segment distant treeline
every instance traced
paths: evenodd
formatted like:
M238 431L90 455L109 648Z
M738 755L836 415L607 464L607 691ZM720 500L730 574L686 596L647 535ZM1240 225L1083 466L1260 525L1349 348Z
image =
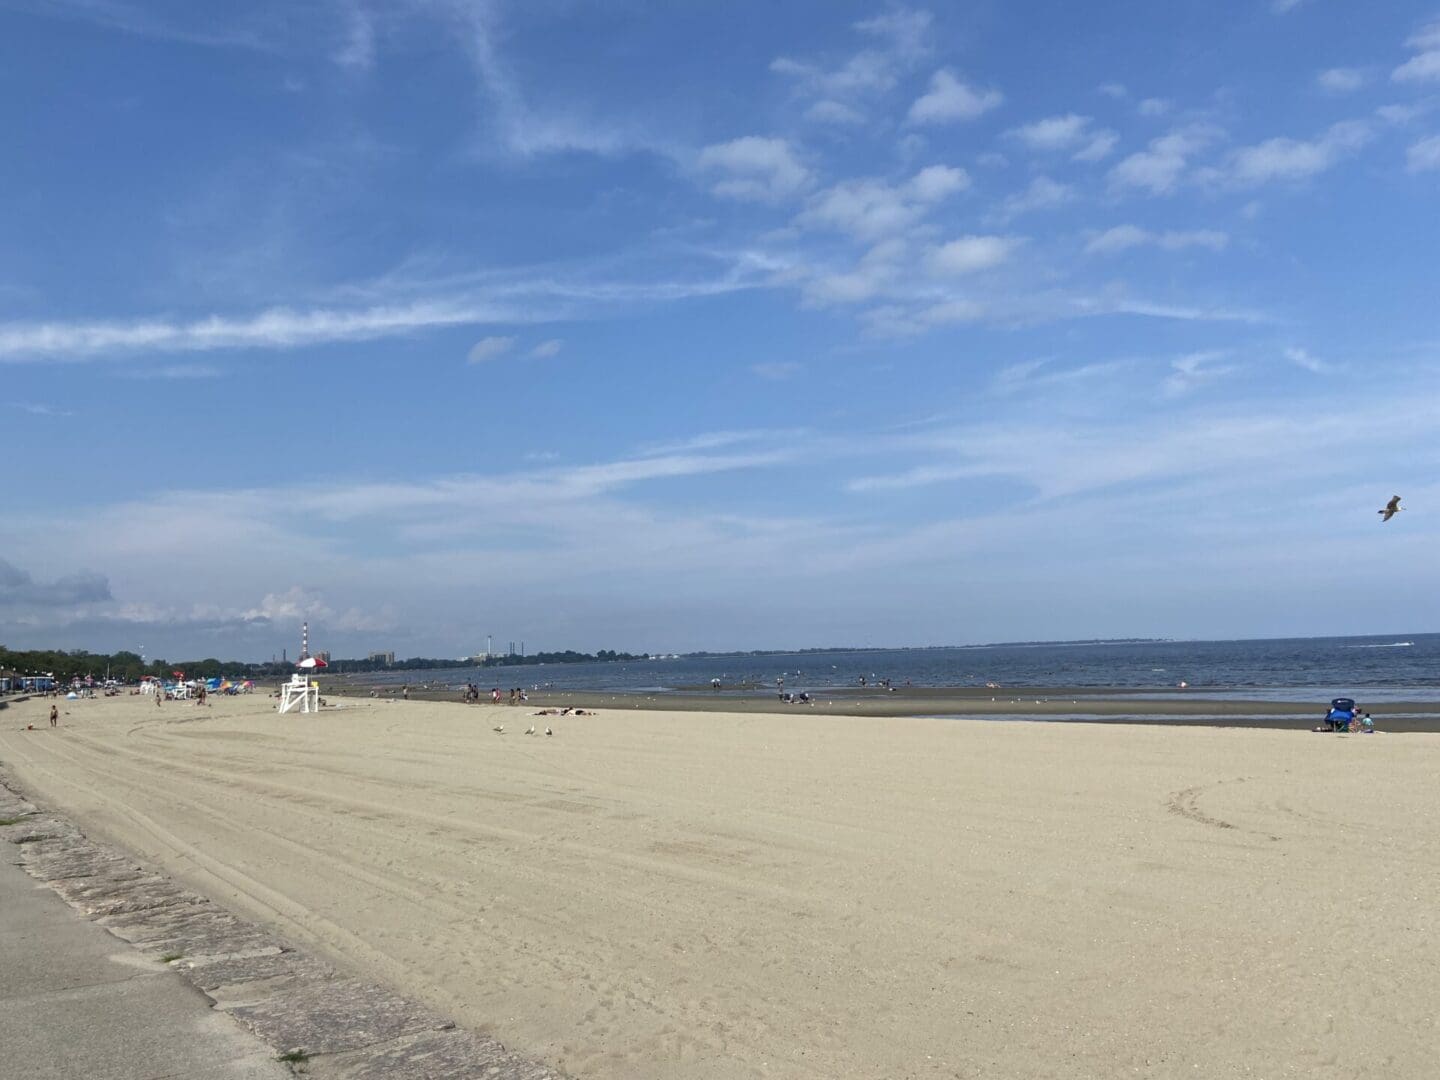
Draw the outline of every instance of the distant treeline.
M496 655L484 660L467 659L410 658L389 663L376 659L339 659L330 661L330 673L360 673L364 672L501 667L550 664L647 660L649 654L635 654L610 650L601 650L594 654L566 650L555 652L542 652L524 655Z
M257 664L211 658L173 662L163 659L145 661L137 653L122 651L112 654L101 654L80 650L47 650L15 651L0 647L0 672L23 675L51 673L61 682L92 676L98 681L108 676L126 682L134 682L147 675L170 679L174 671L183 671L187 677L208 677L223 676L255 678L287 675L294 667L290 664L271 663Z
M175 671L184 671L186 678L235 677L255 679L285 677L295 670L293 662L252 663L211 658L176 661L161 659L146 661L139 655L128 650L106 655L84 651L47 650L15 651L0 647L0 673L24 675L50 673L62 682L91 676L98 680L108 677L131 683L146 675L170 678ZM523 656L497 656L479 664L470 659L459 660L415 657L388 664L380 660L356 659L331 660L328 670L333 673L513 666L539 664L639 660L647 659L647 655L604 650L591 654L568 650L561 652L544 652Z

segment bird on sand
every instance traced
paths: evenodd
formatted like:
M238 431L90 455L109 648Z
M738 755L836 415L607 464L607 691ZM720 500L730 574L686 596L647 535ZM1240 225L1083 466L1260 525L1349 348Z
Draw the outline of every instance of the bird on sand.
M552 736L553 732L551 728L547 726L545 730L545 736Z
M1394 515L1402 510L1400 503L1401 496L1394 494L1383 509L1376 512L1382 516L1382 522L1388 522Z
M504 733L504 725L502 724L494 727L492 730L497 733L502 734Z
M536 733L536 729L534 725L531 725L525 732L524 734L529 735L533 735Z

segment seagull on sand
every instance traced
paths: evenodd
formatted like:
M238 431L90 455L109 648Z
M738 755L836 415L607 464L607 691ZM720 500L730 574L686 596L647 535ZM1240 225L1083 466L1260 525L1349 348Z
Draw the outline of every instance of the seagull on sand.
M504 725L502 724L494 727L492 730L497 733L502 734L504 733Z
M533 735L536 733L536 729L534 725L531 725L525 732L524 734L529 735Z
M1401 496L1394 494L1383 509L1376 512L1382 516L1382 522L1388 522L1394 515L1402 510L1400 505Z
M547 726L545 730L545 736L552 736L553 732L551 728Z

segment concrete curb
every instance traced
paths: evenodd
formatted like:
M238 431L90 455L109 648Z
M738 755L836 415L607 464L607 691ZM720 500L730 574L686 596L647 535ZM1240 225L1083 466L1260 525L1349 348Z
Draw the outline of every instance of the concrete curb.
M453 1022L374 983L344 975L320 960L307 956L271 932L247 922L121 852L90 841L72 823L23 797L13 779L0 769L0 821L19 819L0 828L0 839L17 846L20 866L32 877L48 885L73 908L149 958L165 962L217 1008L227 1013L290 1062L296 1074L327 1080L565 1080L562 1072L511 1053L491 1038L457 1028Z

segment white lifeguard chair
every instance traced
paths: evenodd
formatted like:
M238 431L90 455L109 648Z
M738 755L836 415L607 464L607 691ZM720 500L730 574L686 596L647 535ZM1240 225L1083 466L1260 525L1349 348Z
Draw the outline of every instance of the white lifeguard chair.
M318 684L313 684L302 674L293 674L288 683L283 684L281 690L281 701L278 711L282 714L291 712L312 713L319 711L319 691Z

